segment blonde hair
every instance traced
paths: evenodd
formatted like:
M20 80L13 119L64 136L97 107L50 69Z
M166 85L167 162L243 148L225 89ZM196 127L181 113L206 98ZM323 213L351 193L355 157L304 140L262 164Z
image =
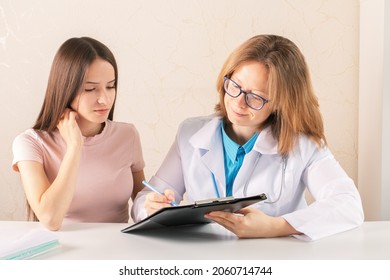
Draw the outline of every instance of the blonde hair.
M231 53L225 62L218 76L216 85L219 96L219 102L215 108L216 113L224 118L225 122L229 122L224 104L225 89L223 85L225 76L231 77L236 69L244 63L254 61L262 63L268 70L268 83L267 87L269 102L272 112L262 127L271 126L272 133L278 142L278 151L281 155L285 156L292 151L296 139L300 134L304 134L314 141L320 147L326 145L326 141L321 113L320 113L318 100L314 93L307 64L303 55L295 44L289 40L283 37L275 35L259 35L253 37L246 41Z

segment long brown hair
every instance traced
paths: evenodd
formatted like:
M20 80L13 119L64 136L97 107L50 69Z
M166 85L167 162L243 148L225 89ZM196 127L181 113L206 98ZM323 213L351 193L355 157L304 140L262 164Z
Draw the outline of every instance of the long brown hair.
M70 108L71 103L77 95L84 81L85 75L88 68L97 57L107 61L113 66L115 75L115 87L117 90L118 80L118 71L116 61L114 56L107 46L92 38L85 37L79 38L70 38L61 45L56 54L53 61L48 81L45 98L41 110L33 128L39 130L50 132L55 130L62 114L66 108ZM108 119L113 120L115 101L109 114Z
M326 145L326 139L324 133L323 121L319 108L318 100L314 93L307 64L303 55L297 46L288 39L275 35L257 35L246 41L231 53L225 62L221 70L217 79L217 90L219 94L219 102L215 108L216 113L224 118L225 122L229 122L224 102L225 93L223 84L225 76L231 77L236 69L244 63L254 61L262 63L269 70L267 89L269 96L272 113L262 126L271 126L274 137L278 140L278 150L281 155L286 156L293 149L295 140L300 134L304 134L314 141L321 147Z
M66 108L70 108L70 105L79 92L83 84L86 72L89 67L95 59L99 58L108 62L113 66L115 75L115 91L117 90L118 80L118 70L116 61L114 56L107 46L93 38L87 37L70 38L61 45L56 54L53 61L49 77L45 96L43 104L37 119L33 127L34 129L44 131L51 133L55 130L62 115ZM27 220L38 221L27 200L26 209L27 207ZM115 101L109 114L108 119L113 120Z

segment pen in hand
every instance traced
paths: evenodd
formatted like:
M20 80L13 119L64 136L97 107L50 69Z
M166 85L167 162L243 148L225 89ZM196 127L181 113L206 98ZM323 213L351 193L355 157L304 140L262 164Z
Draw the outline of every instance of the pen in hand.
M165 195L154 187L144 180L143 179L142 183L151 190L161 195L165 196ZM178 204L174 201L172 201L170 202L171 206L178 206Z

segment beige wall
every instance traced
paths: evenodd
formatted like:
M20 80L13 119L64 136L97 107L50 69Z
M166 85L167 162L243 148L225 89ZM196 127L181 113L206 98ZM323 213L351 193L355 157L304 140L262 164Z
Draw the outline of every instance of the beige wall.
M359 96L359 132L358 137L359 145L358 172L359 176L358 180L359 190L362 196L366 220L390 220L390 175L389 171L390 161L390 150L389 146L390 134L390 98L389 94L390 88L390 1L384 0L361 0L360 19Z
M119 93L116 108L116 120L135 123L140 133L147 167L145 171L148 178L156 171L171 143L179 122L187 117L212 113L216 98L215 79L226 56L239 44L251 36L261 33L272 33L285 36L296 42L306 56L323 113L328 141L336 157L353 179L357 182L358 77L359 37L359 0L297 0L291 1L239 0L115 1L96 0L92 1L65 0L61 1L41 0L10 1L0 0L0 98L1 102L0 171L0 220L17 220L24 219L23 193L18 175L11 170L12 153L11 146L14 137L33 124L42 103L50 65L55 52L61 43L71 36L93 36L109 46L116 56L119 64Z

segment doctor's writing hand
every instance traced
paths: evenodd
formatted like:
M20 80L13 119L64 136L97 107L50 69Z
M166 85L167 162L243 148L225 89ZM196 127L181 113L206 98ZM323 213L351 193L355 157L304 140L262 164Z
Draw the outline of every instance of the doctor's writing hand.
M254 208L248 207L240 210L235 213L231 213L220 211L214 211L205 215L205 217L212 220L221 225L241 238L275 237L286 236L293 234L299 234L284 218L268 216L259 210Z
M148 215L150 215L159 210L166 207L171 207L171 202L175 200L173 191L169 189L164 190L164 195L159 194L155 192L151 192L146 195L146 199L144 205Z
M58 124L57 123L57 127L68 148L74 148L79 149L82 147L83 143L83 139L82 134L76 120L77 120L77 113L74 111L70 109L65 109L65 110Z

